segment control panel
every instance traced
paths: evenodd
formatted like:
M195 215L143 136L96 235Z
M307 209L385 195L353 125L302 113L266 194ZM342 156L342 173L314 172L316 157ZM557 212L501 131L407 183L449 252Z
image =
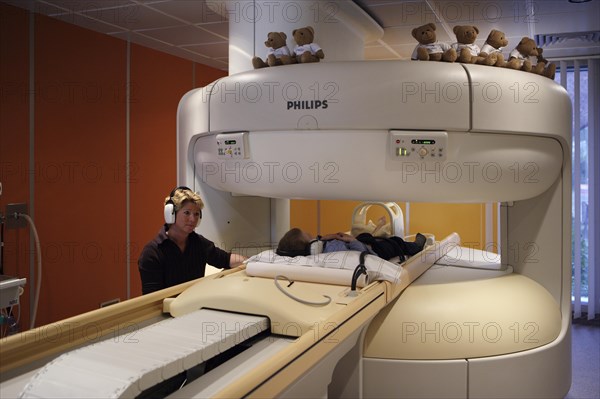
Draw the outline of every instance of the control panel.
M242 159L247 158L247 138L248 132L236 132L234 133L225 133L216 135L217 147L217 155L219 158L236 159Z
M448 137L446 132L436 131L409 131L391 130L389 133L389 140L391 155L393 159L399 160L422 161L442 161L446 159Z

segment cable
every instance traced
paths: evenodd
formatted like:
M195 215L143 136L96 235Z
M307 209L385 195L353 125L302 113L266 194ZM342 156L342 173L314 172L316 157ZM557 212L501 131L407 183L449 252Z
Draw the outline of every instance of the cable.
M36 319L40 293L41 288L42 270L42 263L41 252L38 233L34 223L30 216L19 212L16 216L25 218L28 222L30 226L34 236L36 248L37 256L37 277L35 290L34 303L33 309L30 318L30 329L33 329L35 325L35 319Z
M9 335L12 335L20 331L19 330L18 324L20 319L21 309L20 311L21 306L17 305L12 305L9 308L0 309L0 338L3 338ZM15 319L13 310L15 306L17 307L18 314ZM19 288L19 296L24 291L21 286Z
M8 324L8 314L3 307L1 310L0 308L0 338L4 338L8 330L7 326L5 329L4 324Z
M359 263L353 273L351 284L351 290L349 294L352 296L356 296L356 288L359 277L363 274L368 278L367 269L365 265L365 258L369 253L368 251L364 251L360 254Z
M4 274L4 218L1 214L0 217L0 274Z
M274 278L274 283L279 290L287 296L294 300L307 305L318 306L323 306L327 305L332 301L331 297L327 296L328 295L323 295L327 300L320 302L306 300L297 297L285 290L281 287L278 281L280 278L292 283L294 282L287 277L282 275L276 275Z

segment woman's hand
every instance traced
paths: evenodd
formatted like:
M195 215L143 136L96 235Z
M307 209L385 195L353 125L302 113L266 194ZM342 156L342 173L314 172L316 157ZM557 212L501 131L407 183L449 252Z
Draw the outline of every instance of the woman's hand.
M238 266L242 264L247 258L239 254L231 253L230 256L230 268L233 268Z

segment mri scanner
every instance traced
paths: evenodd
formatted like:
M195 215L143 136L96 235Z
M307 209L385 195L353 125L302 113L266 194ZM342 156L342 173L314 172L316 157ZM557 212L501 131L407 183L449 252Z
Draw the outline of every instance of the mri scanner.
M315 29L332 42L322 43L328 62L236 71L235 65L250 64L242 43L264 34L240 23L230 24L230 75L184 95L178 109L178 183L197 190L208 206L199 231L219 246L251 256L245 265L6 338L0 342L1 397L186 397L540 398L565 397L571 382L570 326L571 236L571 111L568 93L548 78L524 72L476 65L407 61L352 61L364 47L348 45L349 58L335 53L354 36L370 41L382 32L350 2L329 2L340 7L337 17L349 21L345 24L321 24ZM434 239L420 253L399 264L348 252L291 258L276 256L271 249L289 227L289 199L347 199L382 205L392 202L500 203L499 255L462 246L459 233ZM288 31L289 26L275 22L261 29ZM170 391L184 376L188 380L180 390ZM309 1L293 3L314 11Z
M351 290L352 275L360 260L354 253L287 258L259 249L246 265L2 340L2 393L25 397L74 396L144 397L166 380L187 370L197 375L171 397L448 397L481 398L564 397L570 386L570 103L566 91L549 79L524 72L473 65L395 61L350 61L288 66L238 73L184 95L178 110L179 182L197 190L210 208L200 230L227 246L268 246L287 227L286 198L355 199L367 201L500 202L501 250L499 255L460 246L459 234L440 238L400 265L367 255L368 278Z

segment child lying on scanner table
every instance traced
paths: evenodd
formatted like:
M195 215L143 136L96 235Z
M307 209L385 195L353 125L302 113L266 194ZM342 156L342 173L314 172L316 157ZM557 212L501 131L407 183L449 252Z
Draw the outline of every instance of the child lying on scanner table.
M286 232L279 242L275 253L281 256L305 256L323 253L342 251L357 251L362 252L366 251L387 260L398 257L400 262L404 261L407 256L411 256L416 254L422 250L426 242L426 237L418 232L414 242L408 242L399 237L394 236L388 237L377 237L371 233L361 233L355 237L349 234L339 232L315 238L298 228L293 228Z

